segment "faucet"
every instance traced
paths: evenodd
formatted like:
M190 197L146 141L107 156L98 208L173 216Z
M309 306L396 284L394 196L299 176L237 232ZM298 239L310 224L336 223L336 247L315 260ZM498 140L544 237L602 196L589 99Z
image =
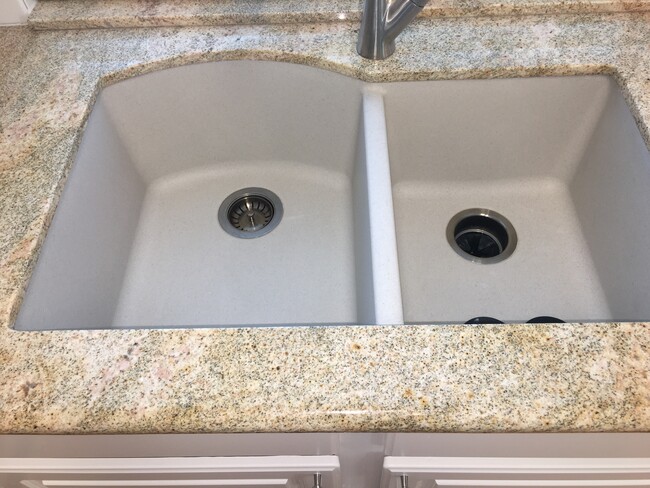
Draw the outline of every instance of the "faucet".
M363 16L357 44L357 51L362 57L375 60L383 60L390 56L395 51L395 39L410 22L422 9L426 4L428 0L365 0Z

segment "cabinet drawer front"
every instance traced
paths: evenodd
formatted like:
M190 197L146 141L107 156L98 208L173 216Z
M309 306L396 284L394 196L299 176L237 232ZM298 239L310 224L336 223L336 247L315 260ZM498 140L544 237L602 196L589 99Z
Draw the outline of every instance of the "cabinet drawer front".
M642 488L650 488L650 480L637 479L625 480L627 479L607 480L584 479L578 480L559 480L529 479L505 480L501 479L489 480L453 479L436 479L434 484L441 488L592 488L623 488L627 487Z
M117 479L113 480L97 479L76 479L40 480L21 480L20 483L26 488L109 488L142 488L153 487L188 488L236 488L283 488L291 486L290 479L249 479L245 480L235 479L169 479L165 480L155 479Z
M195 487L232 488L311 488L314 484L314 474L320 473L322 478L322 488L340 488L339 462L337 456L253 456L249 457L198 457L176 458L30 458L0 459L0 488L46 488L103 487L114 488L160 487L189 488Z
M627 487L650 488L650 459L641 458L501 458L385 457L381 488L402 488L402 475L408 476L408 488L590 488L622 488Z

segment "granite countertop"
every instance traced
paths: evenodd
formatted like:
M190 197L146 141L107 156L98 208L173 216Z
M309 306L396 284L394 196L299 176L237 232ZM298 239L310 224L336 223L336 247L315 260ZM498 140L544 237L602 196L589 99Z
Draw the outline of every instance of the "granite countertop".
M0 323L0 433L118 433L314 431L577 432L650 430L650 323L465 326L365 326L19 332L11 327L95 97L100 87L134 75L181 64L224 59L264 59L303 63L371 81L603 73L614 75L622 87L646 141L650 141L650 13L576 13L547 16L448 17L431 15L418 20L401 36L396 54L384 62L362 60L354 51L357 22L200 26L33 31L26 27L0 29ZM81 4L75 0L47 0L52 4Z

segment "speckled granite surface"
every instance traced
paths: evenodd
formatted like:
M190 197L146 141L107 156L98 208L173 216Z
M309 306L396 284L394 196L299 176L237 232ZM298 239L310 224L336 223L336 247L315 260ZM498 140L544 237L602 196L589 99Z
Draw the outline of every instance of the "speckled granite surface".
M617 14L521 18L423 19L413 24L400 40L397 53L384 63L365 61L354 53L356 23L271 26L204 27L63 31L0 30L0 298L0 433L68 433L338 431L650 431L650 323L539 325L356 327L21 332L10 329L97 90L104 84L163 67L201 61L242 58L281 60L310 64L371 81L609 72L619 80L646 139L650 141L650 14ZM24 40L27 47L16 56L8 54Z
M363 4L363 0L335 0L326 2L295 0L165 0L154 2L144 0L40 0L30 18L31 26L38 29L53 29L154 26L189 26L206 25L328 22L345 20L352 21L359 20ZM431 0L421 13L421 17L448 17L478 15L548 14L645 11L650 10L650 0L435 0Z

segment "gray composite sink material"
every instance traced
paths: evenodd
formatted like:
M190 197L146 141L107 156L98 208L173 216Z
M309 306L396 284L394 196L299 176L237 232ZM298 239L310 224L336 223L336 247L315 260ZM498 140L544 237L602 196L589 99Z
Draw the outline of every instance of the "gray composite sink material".
M405 322L453 322L478 316L491 316L507 321L525 321L536 316L554 316L569 321L641 320L650 318L650 302L647 298L650 269L650 155L616 83L603 75L578 77L391 84L386 90L385 99ZM461 259L447 244L444 231L450 219L461 210L475 207L492 209L509 219L519 236L514 255L500 263L483 265Z
M268 325L302 323L357 323L366 319L357 315L353 225L352 176L355 163L361 99L358 80L295 65L235 62L192 65L134 78L107 88L100 95L87 126L80 149L17 322L19 328L80 328L144 326ZM281 224L269 234L257 239L236 239L219 226L217 212L222 201L233 192L246 187L266 187L279 196L285 209Z
M606 76L369 84L311 67L259 61L231 61L178 67L126 80L103 90L93 110L15 325L20 330L86 328L333 324L452 323L487 315L507 321L524 321L536 315L552 315L571 321L648 320L647 284L650 273L650 155L616 83ZM510 219L518 234L518 244L512 256L498 264L477 264L461 258L448 244L445 233L448 221L459 211L473 207L493 209ZM244 187L266 187L281 198L285 213L277 229L258 239L237 239L220 228L217 212L224 198Z

